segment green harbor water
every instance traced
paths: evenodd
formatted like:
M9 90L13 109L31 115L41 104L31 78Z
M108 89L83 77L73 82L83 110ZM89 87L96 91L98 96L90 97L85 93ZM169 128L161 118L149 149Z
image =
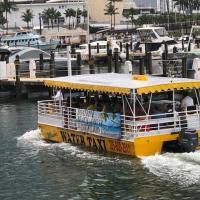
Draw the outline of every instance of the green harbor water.
M39 131L37 128L37 102L24 100L20 101L5 99L1 99L0 103L0 200L60 200L64 199L75 200L109 200L113 199L128 200L151 200L196 199L200 199L200 152L178 154L168 153L140 159L119 156L99 154L94 152L64 143L58 144L52 144L42 141L39 136Z

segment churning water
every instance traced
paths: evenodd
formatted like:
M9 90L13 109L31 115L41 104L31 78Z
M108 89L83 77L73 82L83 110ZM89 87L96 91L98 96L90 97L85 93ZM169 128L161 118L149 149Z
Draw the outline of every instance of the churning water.
M96 200L125 199L153 199L199 199L200 193L200 152L177 154L169 153L142 158L140 159L107 154L101 154L83 149L66 143L55 144L47 143L40 138L39 134L40 130L37 127L37 106L35 102L31 102L23 101L17 102L13 100L0 102L0 200L44 200L67 199L75 200L84 199Z

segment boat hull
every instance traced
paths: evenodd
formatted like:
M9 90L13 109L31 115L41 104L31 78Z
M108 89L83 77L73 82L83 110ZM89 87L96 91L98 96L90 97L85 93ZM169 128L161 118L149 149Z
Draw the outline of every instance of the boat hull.
M139 157L144 156L148 156L157 154L161 154L164 142L169 141L174 141L178 139L178 134L167 134L152 136L136 138L135 137L134 141L110 138L102 136L87 133L78 131L69 130L44 124L38 124L41 131L41 137L45 140L55 142L65 142L88 147L91 149L100 151L113 153Z

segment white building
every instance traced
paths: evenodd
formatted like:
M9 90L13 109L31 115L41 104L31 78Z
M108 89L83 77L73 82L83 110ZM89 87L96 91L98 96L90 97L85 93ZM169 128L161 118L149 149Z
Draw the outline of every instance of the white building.
M23 22L21 17L24 11L25 13L26 9L31 9L33 13L34 16L30 24L31 27L37 27L40 25L39 18L39 14L41 14L44 10L49 8L53 8L60 12L62 16L60 22L64 24L68 24L68 22L64 14L65 10L72 8L72 9L76 10L79 8L80 10L84 10L85 8L85 0L64 0L66 1L52 0L48 1L45 3L37 3L31 0L14 0L16 1L18 10L16 11L11 11L11 13L8 13L8 20L9 24L8 24L10 28L26 27L26 23L24 21Z

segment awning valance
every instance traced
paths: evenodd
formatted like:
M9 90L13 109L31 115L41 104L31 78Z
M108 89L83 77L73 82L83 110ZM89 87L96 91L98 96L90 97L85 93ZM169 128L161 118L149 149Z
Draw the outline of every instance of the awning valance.
M63 88L67 89L78 90L85 91L100 92L107 93L124 94L129 94L131 93L131 89L127 88L114 87L110 86L92 85L91 85L76 83L63 82L55 81L45 80L44 83L46 86L51 87Z
M88 84L84 83L77 83L69 82L65 81L65 82L53 80L45 80L44 83L46 86L51 87L62 88L75 90L86 91L96 92L109 93L127 95L131 94L132 91L136 91L137 95L153 93L158 93L168 91L179 90L192 89L196 88L196 89L200 88L200 81L192 81L175 83L159 84L142 87L134 87L134 82L133 84L133 88L129 88L116 86L100 85L89 83Z
M196 89L200 88L200 82L185 82L181 83L172 83L161 85L147 86L149 87L139 88L137 90L137 94L141 95L142 94L154 93L158 93L164 91L181 90L188 89L192 89L196 88Z

